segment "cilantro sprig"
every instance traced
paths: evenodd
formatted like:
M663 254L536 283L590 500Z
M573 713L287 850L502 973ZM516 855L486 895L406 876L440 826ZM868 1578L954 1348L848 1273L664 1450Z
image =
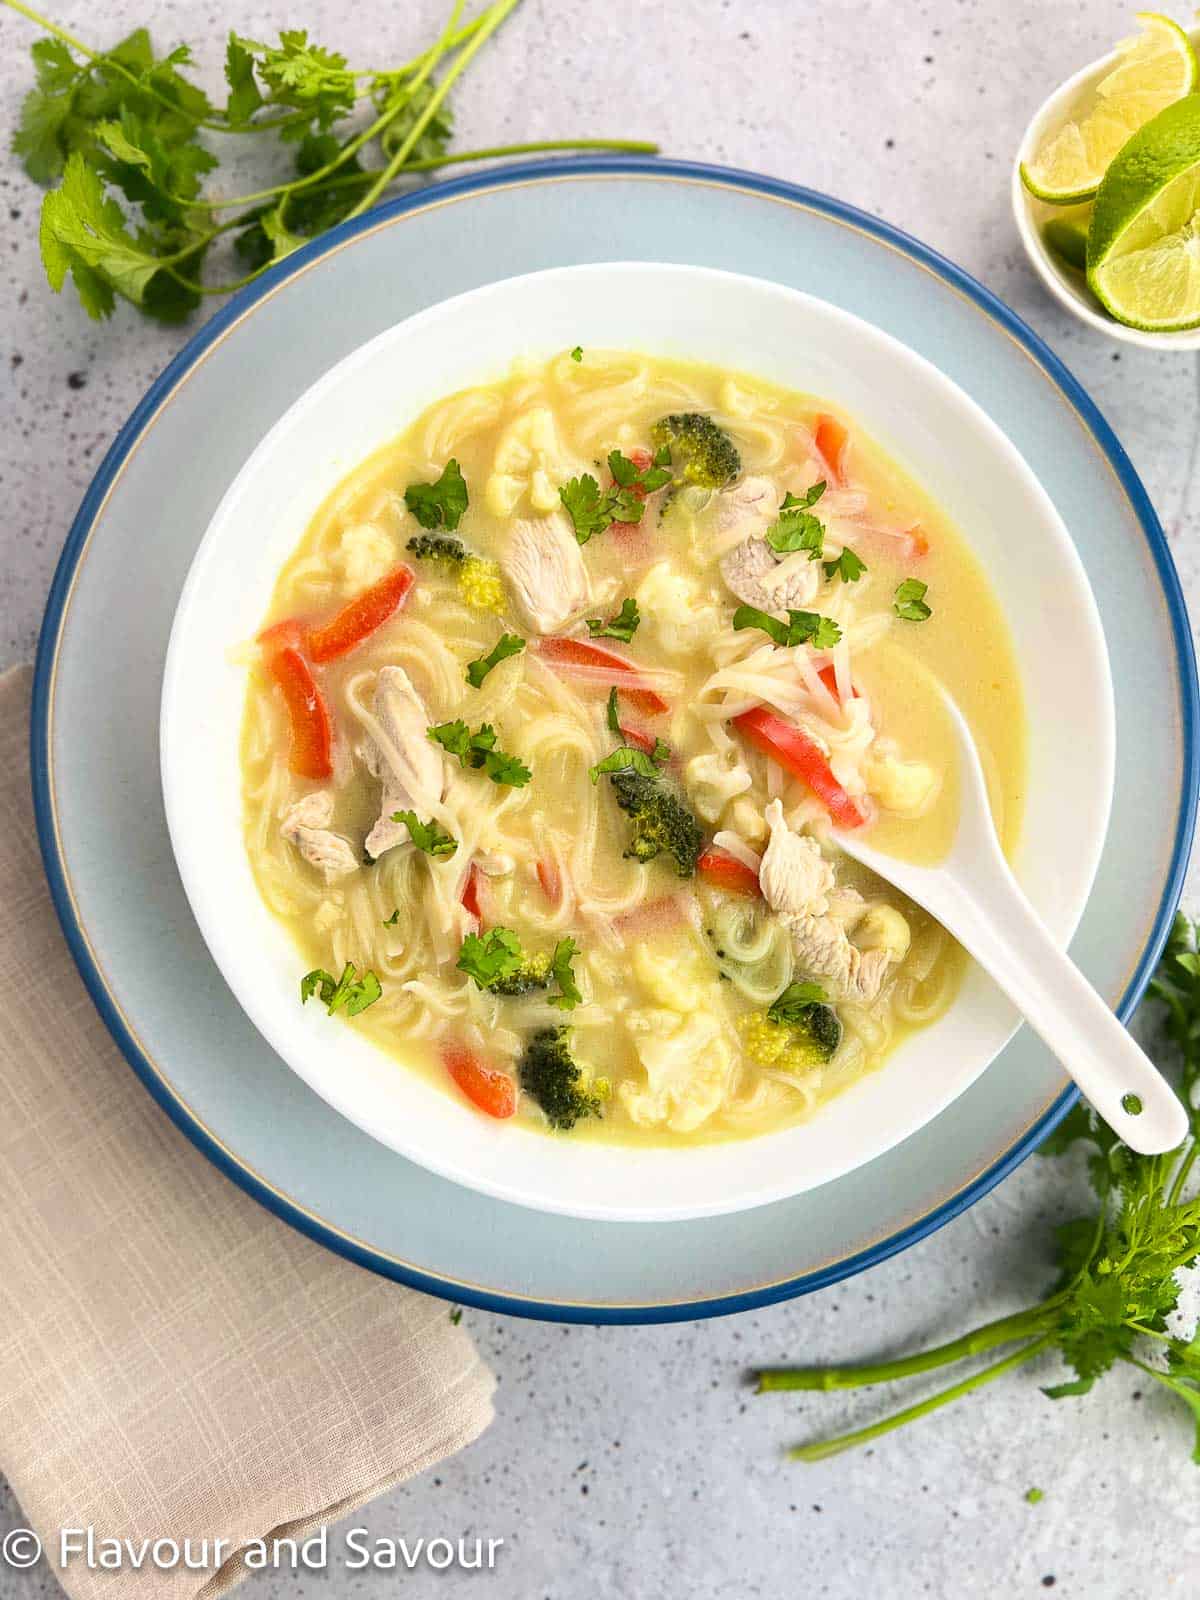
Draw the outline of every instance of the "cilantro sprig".
M432 530L444 528L452 533L457 529L469 502L467 486L457 459L450 458L437 480L431 483L413 483L406 488L404 498L409 510L423 528Z
M823 553L824 526L810 508L819 501L826 489L826 480L820 480L809 488L802 497L787 492L781 505L778 519L766 532L766 540L778 554L806 551L810 560L820 559Z
M412 842L418 850L434 858L451 857L457 850L458 842L434 820L422 822L414 811L403 809L392 813L392 821L406 825Z
M457 757L465 768L483 771L488 778L499 785L522 787L528 784L532 775L530 769L516 757L496 749L497 733L491 724L482 724L473 734L465 721L458 719L428 728L429 739L440 745L447 753Z
M735 630L757 628L764 632L779 646L788 648L810 643L815 649L831 649L843 636L839 624L830 618L814 612L802 610L789 610L787 623L759 608L740 604L734 611L732 625Z
M824 572L827 580L832 580L836 577L847 583L857 582L868 569L866 565L850 547L844 547L837 558L823 563Z
M1181 1300L1180 1270L1195 1268L1200 1257L1200 1197L1192 1180L1200 1149L1200 925L1180 913L1149 993L1165 1010L1164 1034L1179 1063L1179 1095L1188 1113L1189 1133L1176 1152L1150 1157L1133 1152L1080 1101L1041 1146L1043 1156L1060 1156L1080 1145L1088 1152L1086 1171L1095 1197L1091 1210L1056 1228L1057 1279L1041 1302L917 1355L863 1365L765 1370L758 1374L759 1392L849 1389L901 1379L997 1351L1007 1353L926 1399L848 1434L792 1449L793 1459L816 1461L876 1439L981 1388L1042 1354L1059 1354L1072 1376L1043 1390L1050 1399L1082 1396L1114 1369L1131 1367L1186 1406L1196 1422L1193 1460L1200 1464L1200 1332L1177 1333L1170 1320ZM1166 1359L1153 1363L1144 1353L1150 1344Z
M482 934L469 934L463 939L456 965L481 989L506 996L521 996L556 985L557 993L546 996L547 1003L563 1010L573 1009L583 998L576 981L572 963L579 950L575 940L569 937L559 940L549 955L532 955L525 952L516 933L506 927L495 927Z
M108 317L121 297L156 319L171 322L185 318L207 296L230 292L338 222L366 211L398 184L451 163L546 151L609 148L654 153L657 146L618 140L544 141L451 153L453 117L448 97L454 84L520 0L493 0L471 22L459 24L457 7L435 41L407 62L362 68L310 38L304 29L285 29L274 44L230 34L225 49L225 104L214 101L187 75L193 56L184 44L160 56L143 27L106 50L96 49L24 4L19 10L49 34L32 45L34 83L25 98L13 146L33 181L53 189L44 202L40 238L48 282L59 291L69 274L88 316ZM205 138L213 134L253 140L268 170L277 170L277 139L290 160L291 174L241 195L214 177L220 159Z
M502 661L520 652L525 646L525 642L520 636L504 633L489 653L468 663L466 671L466 679L473 688L480 688L489 673Z
M349 1018L358 1015L381 998L382 990L379 979L373 971L365 970L360 977L354 964L347 961L340 977L336 981L328 971L317 968L308 973L301 979L300 990L302 1004L317 993L330 1016L343 1009Z
M933 614L925 599L928 589L927 584L917 579L909 578L902 581L895 590L893 609L896 615L902 619L917 622L926 620Z
M602 491L595 477L586 473L571 479L559 489L560 499L571 520L578 543L584 544L616 522L637 523L642 519L645 496L667 485L671 480L669 447L663 446L655 453L647 467L641 468L618 449L611 450L607 459L613 481L610 487Z
M640 611L635 599L628 597L623 600L617 613L606 621L602 618L590 619L586 622L591 637L611 637L627 643L631 641L641 621Z

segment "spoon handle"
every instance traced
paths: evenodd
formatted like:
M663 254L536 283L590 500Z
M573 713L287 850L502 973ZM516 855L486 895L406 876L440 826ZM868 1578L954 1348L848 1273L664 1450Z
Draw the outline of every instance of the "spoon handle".
M934 914L990 974L1061 1063L1103 1119L1131 1149L1147 1155L1174 1149L1186 1135L1189 1120L1179 1097L1052 936L997 850L971 891L956 881Z

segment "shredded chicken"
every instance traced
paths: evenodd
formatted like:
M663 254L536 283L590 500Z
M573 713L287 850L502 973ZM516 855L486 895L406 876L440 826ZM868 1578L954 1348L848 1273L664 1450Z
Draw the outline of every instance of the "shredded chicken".
M515 521L503 565L515 602L530 630L543 635L557 632L591 605L591 589L581 550L565 514L561 511L536 519Z
M740 601L769 612L804 609L814 597L819 583L819 568L805 550L780 557L763 535L778 517L778 496L775 487L765 478L751 478L718 496L714 519L716 547L725 551L719 565L725 583Z
M373 710L382 738L366 740L363 753L369 769L383 784L380 815L366 839L366 850L373 859L410 838L407 825L392 820L395 811L408 808L427 820L432 806L440 802L446 785L443 755L427 736L429 719L425 706L405 671L395 665L380 668L374 693Z
M768 904L790 933L799 969L821 982L832 1000L871 1001L877 997L890 966L903 953L888 945L866 950L858 948L849 938L848 926L860 918L865 908L861 896L854 890L835 887L834 870L812 838L794 833L786 824L780 800L771 801L763 814L771 832L759 873L760 886Z
M346 839L328 829L334 811L334 797L329 790L318 790L306 795L289 807L283 817L280 830L282 837L295 845L304 859L323 874L327 883L357 870L360 863L353 849Z

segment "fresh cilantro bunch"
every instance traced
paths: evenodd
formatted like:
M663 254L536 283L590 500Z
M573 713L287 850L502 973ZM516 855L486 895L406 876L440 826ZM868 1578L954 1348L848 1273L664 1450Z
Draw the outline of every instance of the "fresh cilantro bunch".
M1094 1209L1056 1229L1059 1276L1047 1296L1036 1306L990 1323L948 1343L903 1359L859 1366L770 1370L758 1373L758 1391L851 1389L896 1380L1005 1349L1005 1355L930 1397L879 1422L835 1438L794 1448L792 1458L813 1462L876 1438L942 1407L1044 1353L1057 1352L1073 1376L1043 1390L1052 1399L1084 1395L1111 1369L1125 1363L1164 1388L1190 1409L1197 1423L1193 1460L1200 1464L1200 1332L1179 1336L1170 1323L1181 1294L1180 1272L1194 1268L1200 1255L1200 1199L1191 1180L1200 1149L1200 961L1197 924L1180 913L1149 993L1166 1008L1165 1032L1180 1061L1179 1093L1189 1114L1189 1135L1175 1152L1149 1157L1130 1151L1084 1103L1077 1104L1042 1146L1042 1154L1059 1155L1081 1143L1089 1149L1088 1173L1095 1197Z
M186 44L159 55L142 27L108 50L97 50L18 0L0 0L49 34L32 45L34 84L26 96L12 146L32 180L50 189L43 204L39 238L48 282L58 292L69 277L91 317L108 317L120 296L159 321L178 322L207 297L232 291L328 228L369 209L399 182L447 164L536 152L604 148L654 154L657 147L634 141L584 140L547 141L450 153L454 120L447 96L481 47L521 0L493 0L467 23L457 0L439 37L412 60L397 65L359 68L300 29L285 29L273 45L230 32L226 43L224 104L215 102L185 74L193 59ZM219 165L223 140L253 137L271 161L283 140L293 170L289 178L233 198L203 187ZM226 271L210 271L210 258L232 243L232 262Z

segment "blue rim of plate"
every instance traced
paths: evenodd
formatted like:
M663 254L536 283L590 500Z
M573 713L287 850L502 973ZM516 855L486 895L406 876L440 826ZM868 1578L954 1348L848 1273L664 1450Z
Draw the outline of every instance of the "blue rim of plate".
M1180 899L1194 835L1200 791L1200 695L1191 629L1179 579L1160 521L1125 450L1087 391L1037 334L999 298L950 260L896 227L841 201L806 188L738 169L662 159L588 158L517 163L426 186L341 224L298 250L238 293L194 335L152 384L116 437L81 502L55 572L39 637L32 698L31 761L33 795L40 847L54 905L75 963L107 1029L150 1094L194 1145L226 1176L277 1216L328 1249L370 1270L421 1291L490 1311L551 1321L626 1324L688 1320L751 1310L818 1290L871 1267L925 1238L980 1199L1031 1154L1080 1096L1070 1087L993 1164L947 1201L896 1233L827 1267L757 1289L710 1299L640 1306L562 1305L475 1289L401 1263L327 1227L238 1163L174 1095L124 1024L93 961L73 905L52 824L50 718L53 673L73 577L104 499L133 446L165 398L214 341L261 299L321 257L383 221L436 202L521 182L576 176L623 175L696 180L795 203L861 230L906 255L968 298L1018 343L1067 399L1106 456L1142 528L1166 602L1179 675L1183 786L1168 873L1154 927L1116 1009L1126 1022L1140 999L1164 947Z

